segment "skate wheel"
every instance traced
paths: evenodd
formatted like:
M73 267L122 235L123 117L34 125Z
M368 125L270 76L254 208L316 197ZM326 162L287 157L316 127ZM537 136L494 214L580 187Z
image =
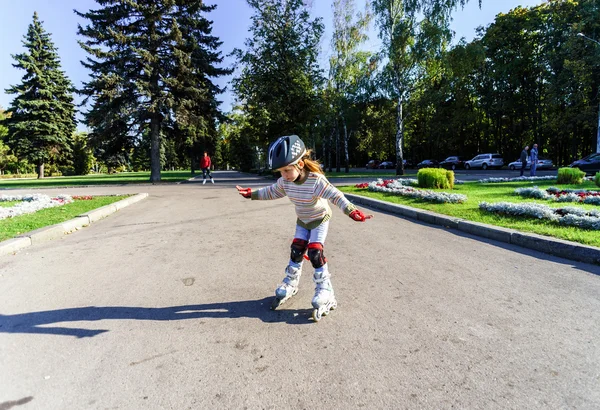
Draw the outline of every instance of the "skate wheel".
M320 309L314 309L313 312L312 316L314 321L317 322L322 318L322 313L318 310Z
M271 305L270 309L273 310L277 309L281 303L281 299L275 297L272 302Z

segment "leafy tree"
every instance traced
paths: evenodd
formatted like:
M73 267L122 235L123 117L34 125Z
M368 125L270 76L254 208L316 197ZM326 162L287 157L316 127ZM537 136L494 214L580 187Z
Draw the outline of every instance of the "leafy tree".
M75 175L86 175L90 173L94 161L94 157L91 149L88 145L87 133L83 132L77 132L73 135L72 160L73 164L72 164Z
M8 134L8 128L4 123L4 121L8 118L9 114L7 114L5 110L0 106L0 141L4 141Z
M239 99L242 110L247 117L248 126L247 130L252 133L251 139L256 139L261 148L265 148L276 137L288 134L296 134L307 140L312 138L311 133L318 116L317 90L322 82L321 72L317 63L319 41L323 32L323 25L320 19L310 20L310 15L302 0L247 0L254 13L250 29L251 37L245 40L246 50L235 49L234 53L241 68L240 73L233 81L233 87Z
M361 51L357 48L367 40L367 32L372 17L367 7L364 14L357 14L354 22L354 0L335 0L333 5L334 13L334 32L332 37L333 55L330 59L330 70L328 87L335 117L340 122L343 129L344 156L345 172L349 172L348 127L348 116L351 105L357 101L360 92L369 76L374 71L370 52ZM339 144L336 142L336 159L337 172L340 172L339 149ZM334 133L339 136L339 129Z
M0 175L2 175L7 167L12 165L14 166L18 161L17 157L12 154L10 148L6 145L0 139Z
M260 151L257 149L258 141L254 136L258 134L253 132L249 124L247 116L237 107L233 112L228 115L228 121L219 124L219 135L220 133L219 149L221 160L225 163L244 171L249 171L254 168L266 168L266 161L259 158Z
M388 61L384 73L388 95L396 100L397 104L396 147L397 174L404 174L403 158L404 134L404 105L409 99L415 87L428 72L430 78L438 67L439 61L439 55L451 38L451 32L448 27L451 20L451 11L459 5L463 5L469 0L373 0L373 6L377 22L380 30L379 35L383 42L384 54Z
M12 115L4 121L8 128L8 143L20 157L24 157L38 165L38 178L44 178L44 164L50 160L52 155L64 156L70 151L69 140L76 127L72 93L73 87L61 68L57 51L48 33L44 29L36 12L22 43L28 51L12 56L16 62L13 66L26 71L21 83L6 90L10 94L17 94L8 111Z
M84 27L79 26L78 33L88 39L79 43L90 55L83 64L92 72L91 80L85 84L82 93L93 100L91 111L85 114L85 122L93 131L90 136L96 147L101 147L103 158L111 158L113 163L129 160L129 156L146 130L150 138L151 182L160 181L162 138L174 139L177 135L184 140L197 138L197 135L183 135L174 133L196 125L196 132L203 132L197 125L202 122L212 123L218 114L216 96L223 91L212 82L214 78L231 72L217 67L222 60L218 47L222 44L211 33L213 24L202 15L214 10L216 6L206 6L202 0L159 0L151 2L140 0L102 0L100 9L77 14L90 22Z

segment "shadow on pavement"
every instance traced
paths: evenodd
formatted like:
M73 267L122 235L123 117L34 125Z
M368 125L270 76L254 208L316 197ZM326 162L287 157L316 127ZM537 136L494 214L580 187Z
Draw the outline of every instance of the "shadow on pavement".
M78 338L92 337L110 330L106 329L90 329L66 327L51 327L45 326L57 323L91 321L118 319L161 321L169 321L208 318L227 318L231 319L242 318L256 318L267 323L310 324L312 309L285 309L285 305L281 310L270 311L271 297L255 300L215 303L156 308L111 306L101 307L92 306L26 313L11 315L0 315L0 333L20 333L74 336Z

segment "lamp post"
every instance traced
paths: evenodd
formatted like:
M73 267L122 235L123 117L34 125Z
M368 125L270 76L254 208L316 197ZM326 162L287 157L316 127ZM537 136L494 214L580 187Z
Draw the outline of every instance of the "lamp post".
M597 137L597 143L596 152L600 154L600 103L599 106L598 120ZM580 32L576 34L578 35L576 36L582 37L597 44L598 45L600 45L600 42L589 37Z

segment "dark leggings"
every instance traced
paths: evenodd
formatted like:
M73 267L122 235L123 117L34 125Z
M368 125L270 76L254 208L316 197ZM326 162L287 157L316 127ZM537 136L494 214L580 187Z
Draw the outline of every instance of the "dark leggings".
M202 168L203 178L204 179L206 179L207 174L210 179L212 179L212 174L211 176L210 168Z

